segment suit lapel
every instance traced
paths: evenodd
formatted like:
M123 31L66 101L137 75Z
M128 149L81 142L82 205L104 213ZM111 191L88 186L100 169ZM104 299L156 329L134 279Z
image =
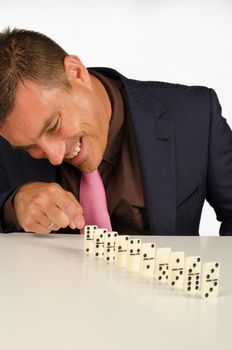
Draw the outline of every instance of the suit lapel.
M142 174L144 186L145 199L147 207L151 233L173 234L175 230L176 204L176 172L175 155L174 130L172 122L167 119L165 114L167 110L166 106L159 102L152 92L152 84L125 80L125 92L127 96L129 112L133 123L141 165Z

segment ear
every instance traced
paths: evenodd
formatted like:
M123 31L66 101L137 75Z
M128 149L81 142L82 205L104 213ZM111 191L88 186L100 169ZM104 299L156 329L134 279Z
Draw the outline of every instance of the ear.
M90 76L88 71L81 61L80 58L74 55L69 55L65 57L64 62L64 67L67 79L71 85L75 82L78 82L88 87L91 87L91 81Z

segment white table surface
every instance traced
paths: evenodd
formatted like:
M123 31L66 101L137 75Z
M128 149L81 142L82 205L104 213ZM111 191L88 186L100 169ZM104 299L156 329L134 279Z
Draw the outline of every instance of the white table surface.
M143 242L154 242L160 247L170 246L174 250L182 250L188 255L200 255L205 262L219 260L221 264L221 277L220 296L216 299L203 300L198 297L189 297L156 283L153 279L141 277L138 273L127 272L122 268L117 268L113 265L84 255L82 248L83 236L56 234L41 236L24 233L0 234L0 350L40 350L105 349L109 350L120 349L163 349L200 349L215 350L232 349L232 328L231 324L232 312L232 239L228 237L191 237L141 236Z

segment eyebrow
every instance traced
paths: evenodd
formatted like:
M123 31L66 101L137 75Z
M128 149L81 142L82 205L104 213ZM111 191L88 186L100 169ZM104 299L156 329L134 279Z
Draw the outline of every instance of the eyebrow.
M52 113L46 121L45 121L43 126L37 138L40 138L43 134L48 128L51 124L54 118L58 113L57 111L56 111ZM22 146L11 145L14 150L26 150L32 145L20 145Z

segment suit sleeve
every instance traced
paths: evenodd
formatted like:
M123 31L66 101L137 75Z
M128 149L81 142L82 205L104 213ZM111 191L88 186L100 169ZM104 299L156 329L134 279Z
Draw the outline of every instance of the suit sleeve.
M220 231L220 235L227 236L232 235L232 132L226 121L221 115L221 108L216 93L211 89L211 113L210 126L209 141L207 181L207 189L206 198L209 203L214 209L217 216L217 220L221 222Z
M0 232L5 233L11 232L22 231L22 229L18 224L16 216L12 202L12 200L17 189L11 188L9 188L9 184L7 184L6 174L4 174L4 169L0 167Z

